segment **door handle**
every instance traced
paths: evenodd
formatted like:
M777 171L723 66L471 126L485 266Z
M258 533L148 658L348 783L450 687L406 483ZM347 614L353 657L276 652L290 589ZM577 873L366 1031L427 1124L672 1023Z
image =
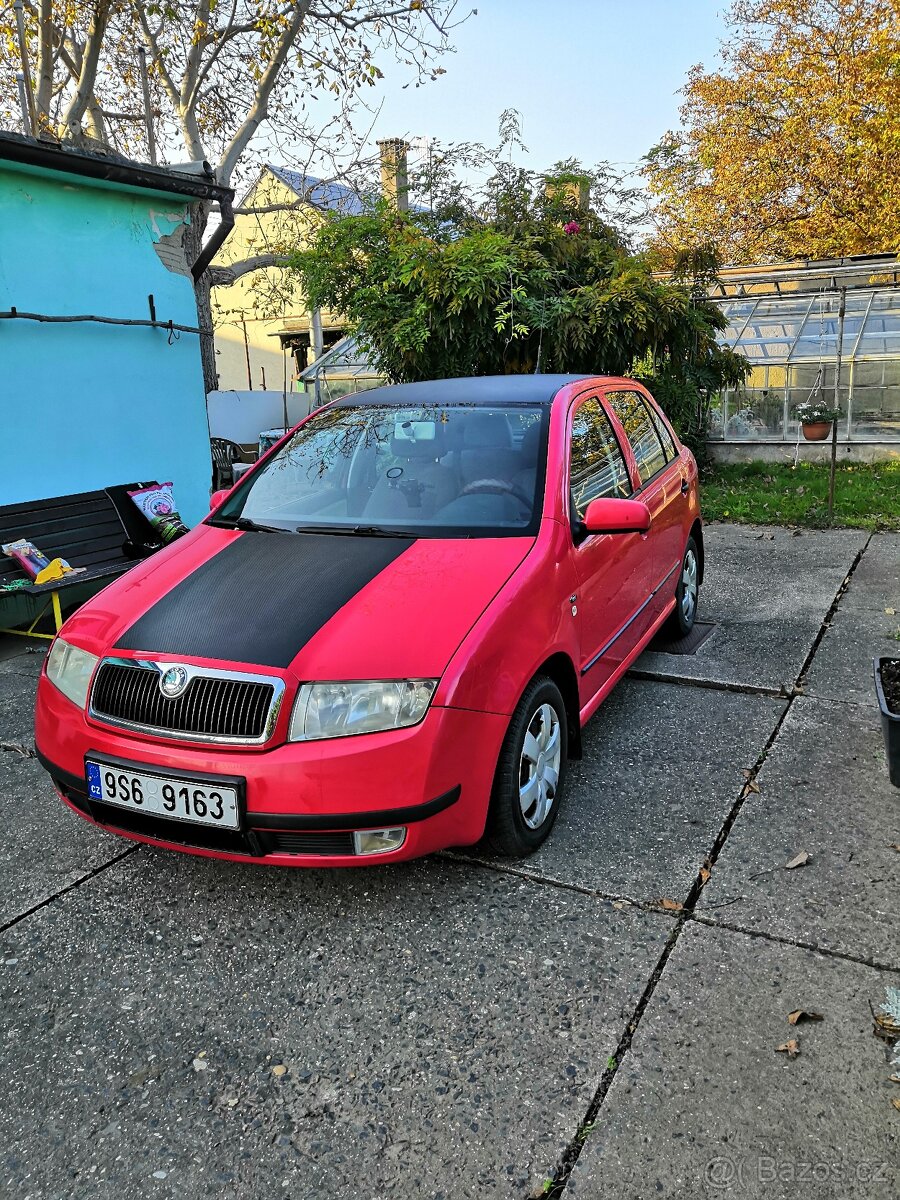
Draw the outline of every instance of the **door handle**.
M681 484L681 494L685 497L688 493L689 489L689 484L687 478L682 477Z

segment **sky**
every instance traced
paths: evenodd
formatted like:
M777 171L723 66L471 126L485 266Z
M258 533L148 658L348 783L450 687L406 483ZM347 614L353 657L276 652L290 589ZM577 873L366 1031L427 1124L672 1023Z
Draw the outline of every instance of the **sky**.
M478 11L452 36L457 51L441 60L448 73L433 82L403 89L403 70L384 64L386 75L377 94L383 105L373 127L372 139L397 136L424 136L446 141L473 141L496 145L499 115L506 108L518 109L522 117L522 137L530 153L516 155L518 164L540 171L569 156L589 166L606 159L625 169L638 161L666 130L678 127L679 89L693 63L713 66L724 30L724 0L475 0ZM460 0L460 13L473 6Z

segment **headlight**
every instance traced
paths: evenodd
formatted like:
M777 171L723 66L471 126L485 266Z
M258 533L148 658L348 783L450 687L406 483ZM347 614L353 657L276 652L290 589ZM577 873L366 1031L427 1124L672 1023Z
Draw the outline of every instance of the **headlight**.
M396 681L357 681L302 684L297 697L291 719L289 739L295 741L322 739L395 729L415 725L423 718L437 686L437 680L400 680Z
M94 671L99 661L98 657L74 646L57 637L52 646L47 662L47 677L63 694L80 708L85 709L90 682Z

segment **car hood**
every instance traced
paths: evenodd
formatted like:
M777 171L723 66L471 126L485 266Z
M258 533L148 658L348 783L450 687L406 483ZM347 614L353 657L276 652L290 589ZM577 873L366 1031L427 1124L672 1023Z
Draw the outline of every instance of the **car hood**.
M175 545L135 567L93 599L67 622L63 634L94 653L107 654L120 650L155 658L242 666L292 674L298 679L438 677L461 642L534 545L534 538L417 539L317 534L241 533L203 525Z

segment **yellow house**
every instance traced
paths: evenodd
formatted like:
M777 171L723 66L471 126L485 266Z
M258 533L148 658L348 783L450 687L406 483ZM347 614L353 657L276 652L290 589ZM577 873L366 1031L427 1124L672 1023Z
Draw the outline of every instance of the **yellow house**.
M294 390L298 375L314 357L314 348L328 349L345 333L345 325L340 315L321 310L321 344L315 348L318 332L292 274L274 266L251 267L257 257L288 254L305 244L324 211L362 212L361 200L350 188L269 164L239 205L233 231L214 261L214 266L230 267L240 263L243 273L230 285L213 287L212 300L216 356L220 390Z

